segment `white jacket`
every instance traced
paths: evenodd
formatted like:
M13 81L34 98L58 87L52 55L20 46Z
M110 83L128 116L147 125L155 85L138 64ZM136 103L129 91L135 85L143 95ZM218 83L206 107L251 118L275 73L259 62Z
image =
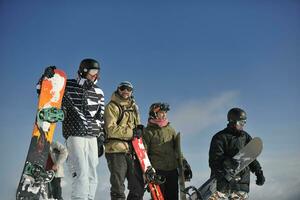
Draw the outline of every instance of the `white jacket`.
M50 150L49 152L51 157L54 164L58 164L58 169L55 174L55 177L64 177L64 173L63 164L67 158L68 154L67 148L63 145L57 141L53 141L50 146Z

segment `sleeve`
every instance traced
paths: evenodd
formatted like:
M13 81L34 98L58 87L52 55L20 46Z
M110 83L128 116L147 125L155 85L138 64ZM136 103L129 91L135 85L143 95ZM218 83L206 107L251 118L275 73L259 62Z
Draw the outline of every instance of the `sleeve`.
M135 103L134 102L134 107L136 116L137 124L135 125L137 125L141 124L140 113L139 112L139 108L137 104Z
M105 124L104 120L105 104L105 100L103 92L102 93L100 97L100 107L95 115L95 120L97 124L100 128L100 135L103 134L105 135L104 126L104 122Z
M150 148L151 140L150 142L151 138L151 135L150 137L151 133L146 127L143 132L142 138L144 146L145 146L145 148L147 151L148 153L148 149Z
M215 135L212 139L210 146L209 153L209 165L213 174L217 177L223 176L222 175L224 170L223 169L222 164L224 156L224 144L223 140L222 140L216 136Z
M107 136L108 140L110 138L116 138L124 140L131 140L133 133L132 128L125 124L120 123L118 126L117 121L117 120L120 113L118 112L120 112L118 107L112 103L109 103L105 108L104 115L104 119L105 129Z
M41 90L41 84L43 80L43 76L41 76L36 85L36 91L39 97Z
M180 141L179 141L178 134L180 133L176 133L175 129L172 128L172 132L173 136L172 135L173 139L173 142L174 150L176 154L176 158L179 162L180 159L185 160L184 156L183 155L182 146L179 142L182 142ZM180 151L179 153L179 149L180 147Z

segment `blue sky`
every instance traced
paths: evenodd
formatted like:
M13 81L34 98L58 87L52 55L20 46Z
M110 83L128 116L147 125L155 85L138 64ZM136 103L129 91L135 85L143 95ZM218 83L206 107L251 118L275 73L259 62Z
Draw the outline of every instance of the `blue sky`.
M74 78L80 61L87 56L101 61L101 78L99 85L103 88L107 103L118 82L125 80L131 81L135 87L134 93L140 108L143 123L146 123L148 107L155 101L164 101L170 104L169 118L173 125L183 136L183 150L194 171L194 178L190 184L199 186L209 177L208 158L209 143L213 134L225 127L227 110L236 106L244 108L248 114L247 131L253 136L260 136L264 142L264 149L259 159L263 167L267 180L266 184L262 187L251 184L251 199L281 199L286 200L299 198L300 177L295 177L300 166L299 106L300 94L299 68L300 58L300 2L292 0L284 1L126 1L15 1L1 0L0 5L0 23L1 31L0 44L1 85L2 89L1 102L1 138L0 153L2 164L0 173L1 181L0 194L6 199L14 199L14 192L20 177L30 141L37 101L35 85L45 67L49 65L55 65L65 71L69 78ZM109 174L105 159L101 157L99 168L99 186L96 200L108 199L109 191ZM64 195L68 200L70 189L70 180L67 173L64 186ZM60 124L56 132L55 138L63 142Z

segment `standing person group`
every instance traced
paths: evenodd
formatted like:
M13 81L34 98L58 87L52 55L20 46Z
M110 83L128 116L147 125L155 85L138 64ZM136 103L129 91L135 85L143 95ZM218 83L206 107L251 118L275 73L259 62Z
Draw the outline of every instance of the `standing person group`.
M67 162L69 169L72 174L72 200L94 200L98 182L97 171L98 159L104 152L110 174L110 195L112 200L125 200L125 179L128 183L128 192L127 200L143 200L145 183L140 165L132 146L131 142L134 137L142 137L148 153L149 158L158 175L164 176L166 181L160 186L165 200L178 200L178 161L181 156L177 154L175 140L177 133L168 120L167 115L170 106L165 103L154 103L150 106L147 125L145 129L141 124L139 110L133 96L134 86L128 81L121 82L113 93L108 104L104 107L104 93L96 84L100 76L100 65L96 60L88 58L80 62L77 79L68 79L62 104L65 116L63 123L63 135L66 140L67 149L69 154ZM210 200L235 199L245 200L248 196L250 177L249 170L257 176L256 184L263 185L265 180L260 164L256 160L240 173L241 181L227 183L224 179L226 163L230 163L234 155L251 140L251 136L243 130L246 120L246 114L242 109L234 108L228 112L228 127L217 133L212 139L209 152L209 165L211 169L211 175L217 178L217 192ZM184 159L184 175L188 180L193 176L189 163ZM42 77L53 77L55 67L50 65L45 71Z

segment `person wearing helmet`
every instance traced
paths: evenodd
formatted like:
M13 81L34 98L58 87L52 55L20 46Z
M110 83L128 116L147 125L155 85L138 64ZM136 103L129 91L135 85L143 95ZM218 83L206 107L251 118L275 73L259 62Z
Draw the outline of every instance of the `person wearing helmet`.
M139 162L134 153L131 142L134 136L140 137L142 128L140 124L140 117L137 105L133 97L133 85L128 81L123 81L118 86L115 92L112 94L110 102L106 105L104 117L105 123L105 128L107 135L107 140L105 144L105 155L110 173L110 181L111 185L110 192L111 200L126 200L125 192L125 186L124 184L126 178L127 180L129 193L127 197L127 200L142 200L144 192L144 182L142 173ZM140 135L134 135L139 133Z
M100 72L100 65L96 60L89 58L82 60L79 66L77 79L68 79L66 85L65 91L62 102L62 106L65 116L62 126L63 130L63 136L66 140L66 144L69 155L68 154L67 164L72 175L72 186L71 199L81 200L94 199L98 181L97 172L96 168L98 164L98 156L101 156L103 149L103 144L105 136L104 127L104 121L103 117L104 113L104 92L96 85ZM54 73L55 66L51 66L46 68L42 78L46 77L51 78Z
M177 134L174 128L170 124L168 120L167 113L169 110L169 105L165 103L158 102L151 105L149 109L148 123L143 134L143 141L148 153L149 158L151 162L152 166L156 171L159 176L165 177L165 182L162 184L160 186L165 200L178 200L178 170L177 172L178 164L178 157L183 155L177 155L175 138ZM185 159L183 159L184 166L185 172L184 170L185 179L187 180L192 178L192 173L191 169L189 165Z
M209 200L230 199L228 200L235 199L244 200L248 199L249 195L250 171L255 174L257 178L255 183L258 185L264 185L265 179L260 163L256 160L255 160L247 167L238 174L240 178L236 180L234 179L229 182L223 177L227 174L226 169L233 169L236 164L232 158L237 153L253 138L243 129L246 123L247 117L246 112L240 108L233 108L228 111L227 117L228 123L226 128L219 132L214 135L211 141L209 153L209 165L211 169L211 176L216 177L217 181L217 191Z

